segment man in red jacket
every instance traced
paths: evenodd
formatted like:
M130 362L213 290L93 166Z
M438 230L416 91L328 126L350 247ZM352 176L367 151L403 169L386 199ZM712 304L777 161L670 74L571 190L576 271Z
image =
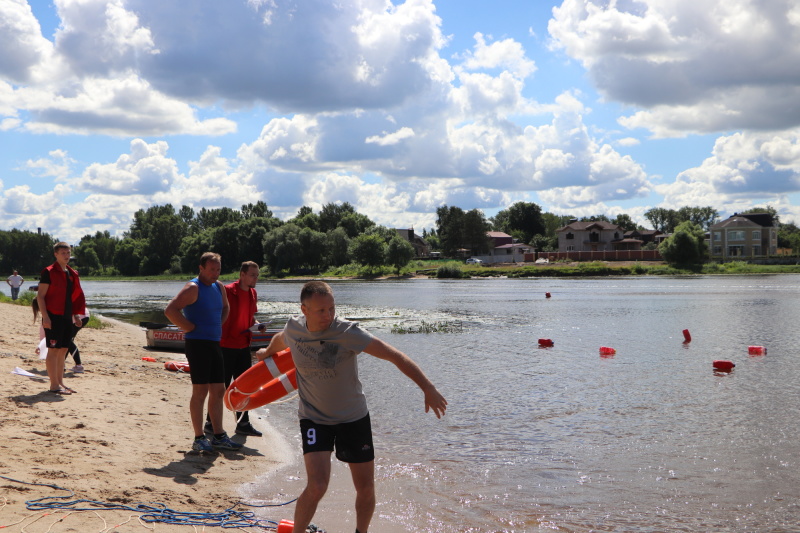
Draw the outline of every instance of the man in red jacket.
M251 332L249 328L255 324L255 314L257 310L257 293L255 288L259 275L259 267L255 262L247 261L241 264L238 280L225 286L230 309L229 315L222 327L222 337L220 343L223 355L225 370L225 384L227 385L251 367ZM237 425L235 433L239 435L250 436L259 436L263 434L253 427L249 419L249 415L246 411L242 413L236 412Z
M71 248L66 242L58 242L54 247L55 262L41 271L37 297L42 316L42 325L45 331L47 349L46 366L50 384L50 392L62 395L72 394L76 392L64 384L65 356L73 337L73 324L78 327L82 326L81 315L86 315L85 298L77 272L68 266L71 256Z

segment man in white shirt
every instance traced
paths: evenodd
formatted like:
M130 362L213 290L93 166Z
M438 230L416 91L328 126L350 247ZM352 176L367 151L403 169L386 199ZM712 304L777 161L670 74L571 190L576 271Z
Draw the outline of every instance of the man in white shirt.
M24 282L23 277L19 275L17 270L14 270L12 275L7 278L7 283L11 288L11 294L12 300L17 300L19 295L20 288Z

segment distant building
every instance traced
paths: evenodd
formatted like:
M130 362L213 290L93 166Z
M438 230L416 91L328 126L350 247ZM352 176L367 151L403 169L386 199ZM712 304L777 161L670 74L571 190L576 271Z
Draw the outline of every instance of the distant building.
M556 230L558 238L558 248L560 252L601 251L626 250L641 250L642 240L633 238L625 239L623 230L618 225L603 221L580 221L574 220L565 226Z
M428 257L430 254L430 247L427 242L423 238L416 234L415 234L413 229L395 229L399 236L409 242L414 248L416 257Z
M658 230L632 230L624 233L624 239L636 239L641 241L643 245L653 242L654 243L659 243L658 237L664 234Z
M711 259L723 260L773 255L777 255L777 231L772 216L767 213L756 213L754 214L735 214L725 220L711 226L710 230L709 249Z

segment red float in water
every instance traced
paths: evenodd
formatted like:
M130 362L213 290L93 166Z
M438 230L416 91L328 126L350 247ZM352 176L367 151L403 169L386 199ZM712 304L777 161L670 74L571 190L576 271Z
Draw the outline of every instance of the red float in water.
M614 348L610 347L600 347L599 350L600 355L614 355L616 354L616 350Z
M683 332L684 340L685 338L684 343L690 343L692 339L691 336L691 335L688 329L684 329Z
M545 298L550 298L551 296L552 295L548 292L546 292L545 296L547 297Z
M538 345L541 347L554 347L554 343L551 339L547 339L541 338L539 339L538 340Z
M717 370L725 371L729 371L733 369L736 365L732 361L724 360L715 360L712 364L713 368Z
M750 346L749 345L748 350L749 355L766 355L766 348L762 346Z

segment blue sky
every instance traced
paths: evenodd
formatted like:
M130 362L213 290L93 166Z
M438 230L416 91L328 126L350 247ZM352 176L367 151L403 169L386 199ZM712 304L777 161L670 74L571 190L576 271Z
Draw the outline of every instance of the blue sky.
M800 6L789 0L590 0L540 1L412 0L402 3L365 0L336 4L326 0L241 0L184 2L176 0L0 0L0 177L0 229L41 229L73 244L82 236L100 230L122 235L136 210L166 203L202 208L235 207L262 199L282 220L294 216L300 207L346 201L378 223L391 227L432 228L437 206L454 205L492 215L518 201L536 202L546 211L577 216L626 213L647 226L643 213L652 207L713 206L724 216L755 206L772 205L786 222L800 220Z

